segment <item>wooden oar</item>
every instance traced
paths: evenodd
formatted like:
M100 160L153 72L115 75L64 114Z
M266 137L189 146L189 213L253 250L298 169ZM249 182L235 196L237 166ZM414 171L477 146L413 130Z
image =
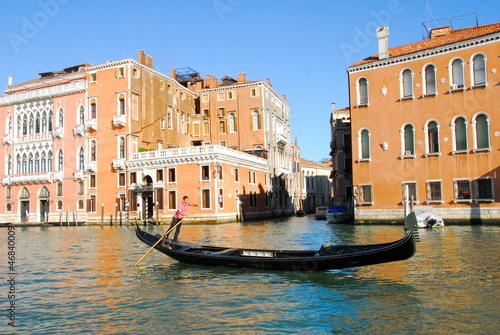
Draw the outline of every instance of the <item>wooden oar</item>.
M149 253L155 246L159 243L175 228L184 220L182 219L181 219L172 227L159 239L134 265L135 266L137 266Z

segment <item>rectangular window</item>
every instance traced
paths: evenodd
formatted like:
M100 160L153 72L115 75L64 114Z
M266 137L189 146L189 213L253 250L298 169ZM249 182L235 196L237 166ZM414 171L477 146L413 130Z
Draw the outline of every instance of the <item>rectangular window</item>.
M62 183L58 182L56 185L57 190L56 194L57 192L57 196L62 196L63 194L63 187Z
M156 202L159 210L163 210L164 208L163 192L163 188L157 188L156 191Z
M209 94L203 94L202 97L202 102L207 103L205 102L209 102Z
M210 166L206 165L202 166L201 167L201 177L202 181L208 181L210 178Z
M136 176L136 172L131 172L130 175L130 182L131 184L135 184L137 183Z
M259 95L259 91L258 88L251 88L251 96L254 97L255 97Z
M97 73L91 73L90 76L90 81L91 83L96 82L97 78L96 80L97 76Z
M91 174L89 179L90 184L90 188L96 188L96 176L95 174Z
M469 201L472 199L471 192L471 183L469 179L455 179L454 182L454 197L455 201Z
M433 202L433 201L437 202L441 202L442 200L442 196L441 181L428 181L427 184L427 201L429 202Z
M222 181L224 180L223 176L224 178L223 169L223 165L218 165L217 168L218 174L218 178L221 182Z
M476 200L481 201L494 201L493 180L492 178L487 177L485 178L480 178L476 179Z
M405 188L407 185L408 191L408 193L406 194L408 202L413 201L413 203L417 203L418 202L417 191L416 182L403 182L403 191L402 198L404 201L405 195Z
M134 120L138 120L139 116L139 95L136 94L132 94L132 117Z
M218 198L219 208L223 209L224 207L224 191L223 189L219 189L219 193Z
M211 208L210 197L210 189L203 189L202 192L202 209L209 209Z
M6 191L6 199L9 200L11 199L11 186L7 186Z
M198 123L193 123L193 136L200 136L200 124Z
M87 211L90 212L96 212L96 195L90 195L90 198L88 200L88 206Z
M77 191L78 195L83 195L84 193L84 186L83 181L78 181L77 187Z
M168 168L168 183L176 183L176 169L174 168Z
M119 187L123 187L126 186L125 181L126 177L125 179L126 174L124 173L119 173L118 176L119 182L118 180L118 185Z
M224 99L224 92L219 92L217 95L217 100L219 101L223 101Z
M373 203L372 196L372 185L359 185L358 191L359 189L359 194L360 204L363 205L368 205Z
M210 135L210 124L209 122L205 122L203 125L203 131L204 135Z
M163 169L158 169L156 172L157 182L163 181Z
M218 109L218 116L220 117L224 117L225 115L225 108L221 107L219 108Z
M219 121L219 131L220 135L221 133L225 133L226 132L225 121Z
M176 191L171 191L173 190L169 191L168 192L168 208L169 210L173 210L177 209L176 196Z
M235 91L229 91L228 93L227 91L227 96L228 100L236 99L235 98L236 96Z

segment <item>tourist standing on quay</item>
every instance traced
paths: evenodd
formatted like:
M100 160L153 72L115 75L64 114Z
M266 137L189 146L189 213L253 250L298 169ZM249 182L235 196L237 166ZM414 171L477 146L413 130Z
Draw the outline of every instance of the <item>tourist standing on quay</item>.
M186 217L187 217L187 207L190 206L198 207L198 205L195 205L187 201L189 200L188 196L184 196L182 201L179 205L177 210L173 217L170 228L169 230L173 228L177 223ZM173 241L177 241L180 231L182 224L181 222L176 228L174 236ZM166 237L167 239L169 234L168 233Z

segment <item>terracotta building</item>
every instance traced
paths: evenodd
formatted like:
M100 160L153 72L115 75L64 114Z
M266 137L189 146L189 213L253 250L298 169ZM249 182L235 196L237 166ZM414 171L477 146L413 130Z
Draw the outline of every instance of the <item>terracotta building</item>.
M273 215L282 215L294 210L287 190L291 160L289 137L289 105L272 88L269 81L247 82L243 73L236 80L226 77L219 81L212 77L201 79L197 73L172 70L169 77L153 69L153 58L139 50L138 60L126 59L95 65L83 64L56 71L41 73L39 78L15 85L10 82L0 100L0 129L4 129L0 151L4 161L0 166L1 179L0 196L7 200L0 210L0 223L43 222L66 224L113 222L136 219L147 220L169 220L184 195L188 195L193 203L200 204L198 212L192 214L192 220L211 220L216 222Z
M403 189L407 186L415 205L433 206L447 221L481 222L498 221L500 217L499 195L500 183L498 176L500 161L500 116L497 104L500 99L500 23L457 29L448 26L430 30L428 38L422 41L388 49L389 30L387 26L378 28L379 53L358 62L348 67L352 139L353 183L356 206L355 219L359 222L403 219Z

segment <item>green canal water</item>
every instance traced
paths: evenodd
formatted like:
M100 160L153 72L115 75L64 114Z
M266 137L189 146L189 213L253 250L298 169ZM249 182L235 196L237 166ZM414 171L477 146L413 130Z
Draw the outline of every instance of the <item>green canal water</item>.
M500 226L453 226L432 230L420 230L421 241L417 246L417 253L410 260L366 267L313 273L277 272L196 266L180 264L153 250L136 269L133 264L149 249L135 237L133 226L77 227L28 227L0 228L0 271L2 275L0 334L285 334L496 334L500 328L499 261L498 246ZM379 243L398 239L404 234L401 226L368 226L334 225L308 217L279 220L218 225L187 225L182 228L180 239L207 244L242 247L293 249L317 249L322 244ZM164 233L168 226L148 226L146 231Z

